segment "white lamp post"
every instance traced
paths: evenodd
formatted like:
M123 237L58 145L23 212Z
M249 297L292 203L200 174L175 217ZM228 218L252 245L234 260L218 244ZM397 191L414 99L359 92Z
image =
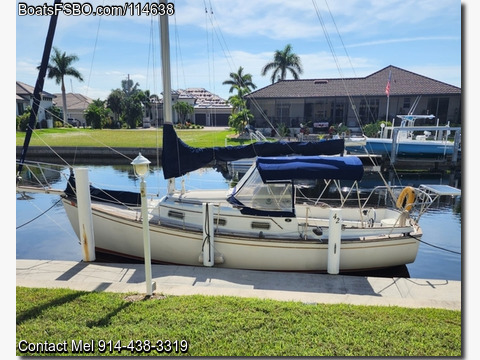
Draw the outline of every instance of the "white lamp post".
M146 290L148 296L151 296L153 292L151 264L151 254L150 243L149 226L148 211L147 206L145 177L148 175L150 161L140 154L130 163L134 168L135 175L141 179L140 187L141 199L141 212L143 223L144 258L145 262Z

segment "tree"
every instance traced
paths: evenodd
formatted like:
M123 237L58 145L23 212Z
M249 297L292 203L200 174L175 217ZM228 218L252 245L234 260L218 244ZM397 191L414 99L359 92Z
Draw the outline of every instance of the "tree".
M274 60L263 67L261 72L262 76L265 76L267 72L273 70L273 73L271 77L272 84L276 81L281 80L285 80L288 71L290 72L295 80L299 78L299 75L303 73L303 69L301 63L300 57L292 52L292 46L288 43L283 50L276 50L274 54Z
M129 77L127 80L122 80L121 83L122 89L126 96L129 97L136 93L138 91L139 83L135 83L135 85L133 85L133 79L132 81Z
M22 115L20 115L16 116L16 120L17 130L24 132L27 130L29 122L30 116L31 110L32 112L31 106L27 106L27 107Z
M124 102L125 106L123 115L124 119L123 119L127 124L130 129L135 129L142 120L143 116L143 112L142 103L136 99L132 96L126 97Z
M117 123L120 121L120 117L122 114L124 110L124 101L125 95L123 91L119 89L116 89L111 92L107 99L107 106L112 112L114 117L114 121Z
M52 105L52 106L47 109L46 109L45 113L46 115L46 119L51 119L53 120L54 128L57 121L60 125L62 121L61 116L61 109L54 105Z
M85 119L88 125L92 127L92 129L101 129L107 124L109 120L110 110L105 107L105 102L99 99L92 102L85 111Z
M229 117L229 123L228 121L229 126L233 128L237 134L243 132L246 126L254 116L247 107L245 99L243 99L241 95L235 95L228 99L229 103L233 106L232 113Z
M111 91L111 92L106 101L107 106L113 114L114 124L111 124L115 127L118 127L119 123L126 124L130 128L136 128L142 121L144 117L152 117L151 112L151 99L156 98L158 101L158 95L150 95L150 90L141 90L138 83L135 83L129 78L121 81L121 87Z
M256 85L252 81L252 74L243 74L244 68L240 66L237 73L231 72L229 80L226 80L221 84L226 85L231 85L229 92L232 93L235 89L239 92L243 90L243 93L247 93L251 92L251 90L256 88Z
M237 134L243 132L246 126L250 121L252 118L253 120L253 115L248 109L244 109L232 114L229 117L229 121L228 123L230 127L234 129Z
M177 113L178 114L182 124L185 124L188 115L193 114L194 112L194 107L186 102L178 101L180 102L176 102L173 106L173 108Z
M143 110L145 103L149 101L148 97L149 91L144 92L138 88L139 84L135 83L129 78L126 80L121 80L121 88L116 89L111 92L107 99L107 107L113 112L115 124L116 127L119 122L126 123L128 127L134 129L141 123L143 116Z
M64 80L65 76L72 76L80 81L84 81L82 77L78 70L77 70L71 66L72 63L78 60L78 56L74 55L68 55L64 52L62 53L58 48L54 47L53 48L54 53L51 56L50 61L47 67L48 71L48 78L55 79L56 85L61 84L62 99L63 105L63 121L65 126L67 119L67 108L66 99L65 82ZM41 67L37 67L38 70Z

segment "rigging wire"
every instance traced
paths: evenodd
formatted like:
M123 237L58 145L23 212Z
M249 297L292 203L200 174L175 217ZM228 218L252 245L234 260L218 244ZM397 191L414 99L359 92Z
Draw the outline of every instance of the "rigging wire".
M51 207L39 214L39 215L24 223L23 224L16 227L17 230L25 226L39 218L44 215L58 204L62 199L63 198L59 198Z
M211 4L211 1L209 0L210 6L210 13L208 10L205 0L204 1L205 9L205 13L207 14L211 24L213 33L215 35L224 55L224 57L229 67L231 72L236 71L237 67L235 63L234 59L229 49L226 41L222 31L219 25ZM251 96L249 99L254 107L256 108L262 118L274 131L279 137L281 136L279 132L271 122L268 117L264 112L254 96Z
M316 0L312 0L312 2L321 25L328 45L332 54L343 84L353 112L363 134L363 124L357 112L357 109L349 92L348 87L332 42L327 29L325 22L317 5ZM341 43L354 74L356 75L351 59L334 18L329 6L327 0L324 0L329 13L336 30ZM363 98L365 102L365 106L369 114L374 118L369 101L364 94ZM376 165L371 155L365 147L364 148L369 159L373 165ZM401 185L401 180L395 168L392 169L396 178ZM387 183L383 176L379 171L380 176L386 185ZM386 155L390 158L390 153Z
M445 248L435 245L432 244L413 236L409 235L412 238L426 245L436 248L440 250L445 251L459 255L461 255L461 252L456 251Z
M102 15L98 17L98 22L96 35L94 45L93 51L90 68L87 84L87 86L85 92L86 97L88 94L89 86L92 75L93 66L94 64L94 60L96 52L97 44L99 36L100 27ZM102 4L106 3L105 2L104 0Z
M331 52L338 71L340 75L341 79L352 109L357 120L360 125L360 120L354 103L346 83L345 77L339 62L339 59L336 53L331 39L330 38L327 28L317 4L316 4L315 0L312 0L317 16L319 20L327 42ZM327 7L329 11L333 19L333 17L327 4ZM325 0L326 3L328 2ZM338 32L338 27L337 30Z
M180 45L181 44L180 39L177 22L176 20L176 16L174 13L173 17L174 21L175 51L176 67L177 89L180 88L179 71L180 68L182 70L183 84L183 88L186 89L187 87L186 82L186 78L183 60L182 49ZM180 63L179 65L179 61L180 59Z
M341 35L335 20L331 11L327 0L324 0L331 18L336 30L338 36L342 45L342 47L345 53L346 57L349 62L350 66L355 77L357 77L357 75L346 46ZM361 120L356 111L356 107L355 107L352 102L352 108L355 114L357 121L358 122L363 134L363 124ZM371 110L370 105L365 95L363 95L367 110L372 117L372 120L374 117L373 113Z

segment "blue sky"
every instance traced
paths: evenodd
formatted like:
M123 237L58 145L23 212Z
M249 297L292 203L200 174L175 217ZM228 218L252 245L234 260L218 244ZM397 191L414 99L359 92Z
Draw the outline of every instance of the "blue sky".
M273 59L273 52L291 43L294 52L300 56L304 70L301 78L333 78L369 75L389 65L394 65L460 87L462 59L461 42L461 2L457 0L341 0L292 1L288 0L176 0L174 17L169 17L172 61L172 88L202 87L227 99L229 88L221 83L241 66L253 76L253 82L260 88L270 84L270 76L261 76L261 67ZM160 49L158 41L158 20L145 16L67 16L60 14L53 45L70 54L76 54L80 60L73 65L83 74L84 83L68 77L66 81L67 91L81 93L95 99L105 99L112 89L118 88L127 75L143 89L157 94L161 93ZM49 20L48 16L18 16L18 0L16 14L16 79L34 86L37 74L36 67L40 62ZM56 94L61 88L52 80L46 79L44 89ZM99 1L89 1L93 6L122 4L126 1L109 0ZM28 5L37 5L46 2L29 0Z

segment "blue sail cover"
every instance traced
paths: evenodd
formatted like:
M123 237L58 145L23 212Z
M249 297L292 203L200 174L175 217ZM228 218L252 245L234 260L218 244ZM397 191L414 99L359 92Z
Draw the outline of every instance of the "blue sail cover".
M354 180L361 180L364 172L363 164L359 158L355 156L334 156L330 157L310 156L293 156L289 157L279 157L267 158L259 157L256 161L256 166L261 177L264 182L282 181L288 181L298 179L304 180L317 179Z
M273 156L281 156L293 154L309 156L310 155L337 155L343 153L344 149L344 139L332 140L325 140L314 142L258 142L253 144L242 146L215 147L207 148L195 148L188 145L179 139L172 125L170 124L165 124L163 130L162 166L165 179L179 177L187 173L198 169L207 165L213 161L231 161L248 158L254 158L258 156L268 157Z

